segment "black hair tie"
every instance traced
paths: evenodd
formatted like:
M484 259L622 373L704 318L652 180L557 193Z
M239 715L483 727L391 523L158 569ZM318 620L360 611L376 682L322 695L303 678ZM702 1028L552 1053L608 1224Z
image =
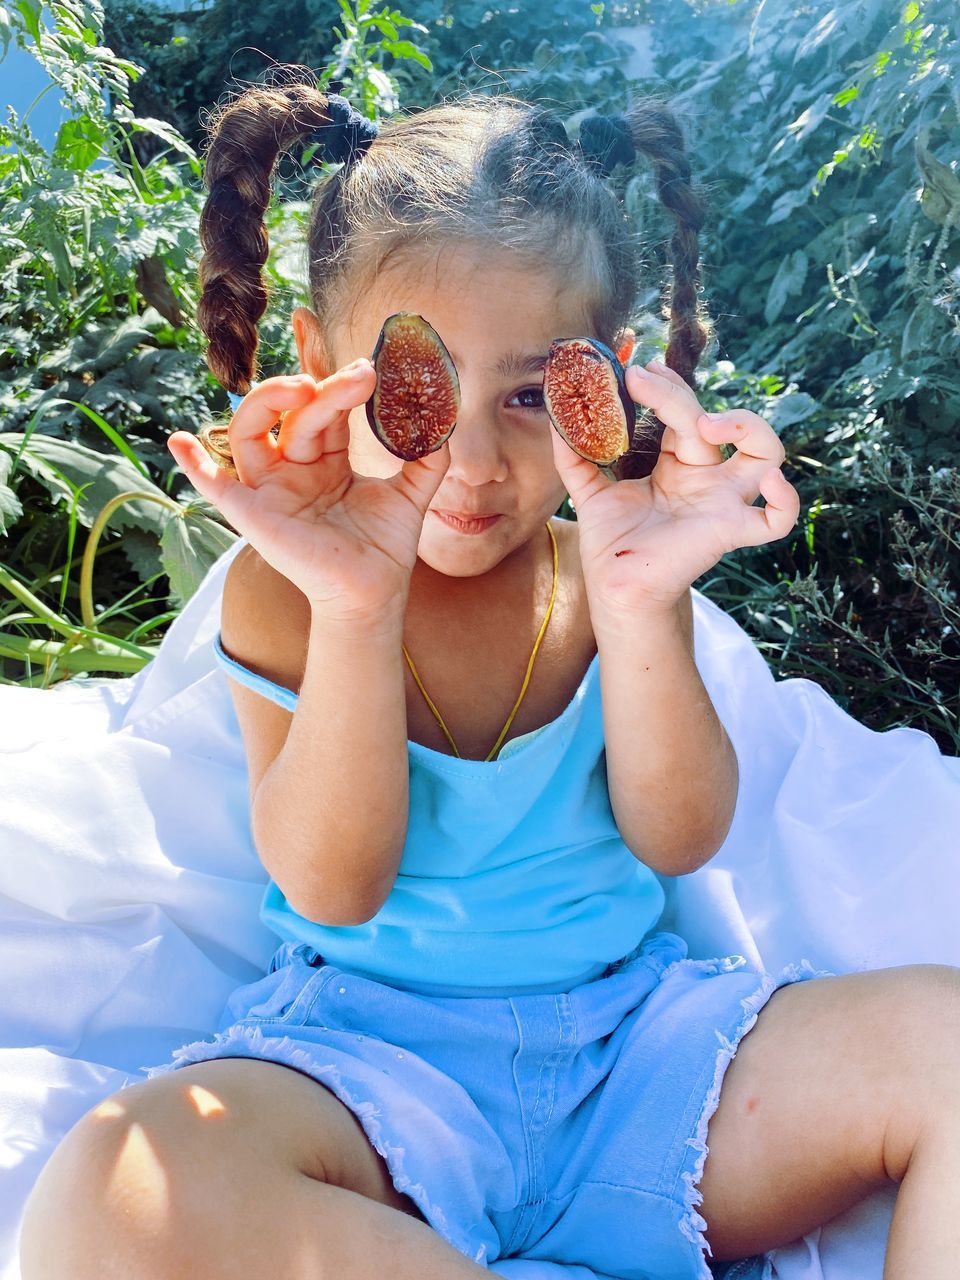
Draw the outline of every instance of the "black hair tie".
M530 119L530 130L540 147L556 146L566 151L570 150L570 140L565 127L561 119L549 111L537 109Z
M380 131L378 125L353 108L345 98L335 93L327 96L327 107L330 121L315 128L304 140L308 144L318 144L313 158L314 163L324 162L349 164L365 152Z
M609 176L616 165L633 163L637 154L628 123L624 116L612 117L594 114L582 120L579 132L579 146L585 162L604 177Z

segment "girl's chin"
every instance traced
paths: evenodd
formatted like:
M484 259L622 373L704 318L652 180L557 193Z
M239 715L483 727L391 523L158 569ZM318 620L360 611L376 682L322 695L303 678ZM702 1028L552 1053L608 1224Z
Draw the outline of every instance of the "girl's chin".
M435 571L453 577L477 576L495 567L512 548L505 546L502 535L507 523L504 517L490 522L488 528L465 532L439 519L433 519L429 512L421 536L418 551L419 559Z

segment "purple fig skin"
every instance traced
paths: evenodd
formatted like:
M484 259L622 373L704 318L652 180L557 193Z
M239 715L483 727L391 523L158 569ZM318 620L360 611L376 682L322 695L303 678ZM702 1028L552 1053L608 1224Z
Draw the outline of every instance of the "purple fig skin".
M551 343L544 372L544 403L554 428L576 453L598 466L609 466L630 449L636 421L636 407L626 388L624 368L614 352L604 344L593 338L579 337L570 339L557 339Z
M454 430L460 405L460 389L456 369L446 348L435 331L424 318L413 313L394 313L383 324L372 357L377 374L377 384L365 407L368 422L380 443L396 456L406 461L417 460L440 448Z

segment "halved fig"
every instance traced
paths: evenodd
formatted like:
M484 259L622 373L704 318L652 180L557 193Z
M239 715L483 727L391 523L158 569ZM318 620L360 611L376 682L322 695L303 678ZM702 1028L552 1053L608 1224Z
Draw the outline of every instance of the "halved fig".
M414 313L395 313L386 320L380 332L372 358L377 374L376 388L365 406L368 420L379 441L397 457L406 460L419 459L440 448L454 430L460 405L459 379L452 360L439 336L427 321Z
M579 455L599 466L608 466L629 450L636 420L636 408L626 389L623 367L613 351L594 338L555 339L550 346L544 372L543 394L545 407L556 430Z

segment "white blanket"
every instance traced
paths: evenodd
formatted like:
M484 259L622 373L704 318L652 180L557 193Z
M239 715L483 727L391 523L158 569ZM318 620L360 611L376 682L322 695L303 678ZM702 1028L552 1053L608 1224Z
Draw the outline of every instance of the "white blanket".
M278 941L257 919L265 874L249 834L246 765L228 686L211 653L225 569L244 542L240 539L217 561L165 638L158 656L133 678L71 681L46 691L0 686L0 1091L0 1278L18 1280L17 1242L23 1206L38 1173L60 1138L92 1106L188 1041L212 1035L230 989L260 977ZM840 710L818 686L806 680L775 681L746 633L717 607L695 593L697 664L740 758L741 790L734 824L720 853L694 875L669 882L664 926L684 935L695 958L736 952L773 971L802 958L838 973L912 962L960 963L960 858L960 761L940 755L932 738L910 729L873 733ZM883 1251L895 1192L891 1189L769 1258L770 1280L881 1280Z

